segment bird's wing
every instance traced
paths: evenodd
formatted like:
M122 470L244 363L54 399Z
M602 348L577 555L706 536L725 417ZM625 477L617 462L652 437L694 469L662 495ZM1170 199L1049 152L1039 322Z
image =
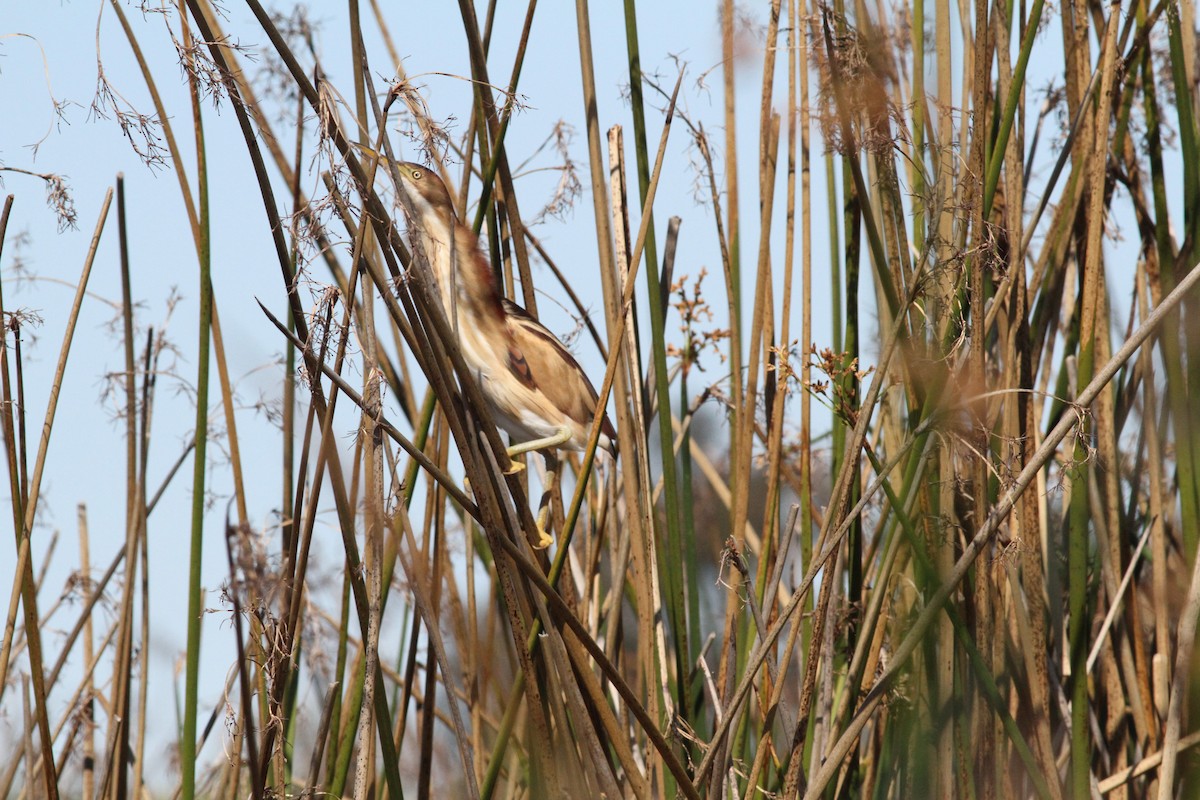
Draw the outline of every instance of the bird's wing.
M526 374L552 404L583 426L590 426L598 401L597 392L572 354L551 332L519 306L506 299L504 305L513 338L509 353L509 365L515 376L524 382ZM606 415L601 430L615 443L616 433Z
M522 349L514 342L510 342L508 346L508 366L510 370L520 383L531 389L537 386L531 369Z

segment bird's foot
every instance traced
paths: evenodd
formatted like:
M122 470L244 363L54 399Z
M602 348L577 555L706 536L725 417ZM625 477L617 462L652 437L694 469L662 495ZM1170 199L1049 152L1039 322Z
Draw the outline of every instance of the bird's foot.
M539 511L536 520L536 528L539 538L538 542L534 545L534 549L541 550L545 549L555 542L551 534L547 531L548 511L547 507L543 506Z
M518 475L526 469L526 465L521 461L510 459L508 466L503 470L503 474L507 476Z

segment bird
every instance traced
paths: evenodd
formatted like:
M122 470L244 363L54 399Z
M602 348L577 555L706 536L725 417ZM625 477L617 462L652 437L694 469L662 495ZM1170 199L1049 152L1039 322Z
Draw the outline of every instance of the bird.
M411 206L410 235L429 261L449 325L459 341L461 353L498 426L509 434L513 445L506 449L511 462L505 474L517 473L525 467L513 457L540 450L547 457L547 478L536 521L539 550L554 543L546 528L549 497L557 477L556 449L584 451L599 401L597 392L581 366L560 340L525 309L502 295L496 277L473 229L458 218L447 186L435 172L415 162L395 162L396 173ZM616 457L616 430L603 411L598 447Z

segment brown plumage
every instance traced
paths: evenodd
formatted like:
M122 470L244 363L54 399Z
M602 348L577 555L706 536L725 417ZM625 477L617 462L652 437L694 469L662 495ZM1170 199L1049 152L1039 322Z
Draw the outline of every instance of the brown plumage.
M447 187L433 171L414 163L395 164L416 216L412 221L412 235L432 267L447 318L457 335L464 360L476 377L498 425L514 439L509 455L561 447L577 451L585 449L598 402L597 393L581 367L560 341L524 308L502 297L492 270L473 231L457 218ZM615 455L616 433L610 421L604 415L598 446ZM538 518L545 545L544 512Z

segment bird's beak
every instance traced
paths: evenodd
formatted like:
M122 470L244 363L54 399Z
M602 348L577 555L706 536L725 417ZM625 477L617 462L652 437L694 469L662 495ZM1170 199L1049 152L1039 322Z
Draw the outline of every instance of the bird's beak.
M374 174L374 168L376 165L381 166L387 171L391 171L395 163L385 155L369 147L355 143L351 143L355 147L369 163L365 165L369 174Z
M386 156L367 146L351 142L352 146L368 158L377 160L383 164L390 164L390 160Z

